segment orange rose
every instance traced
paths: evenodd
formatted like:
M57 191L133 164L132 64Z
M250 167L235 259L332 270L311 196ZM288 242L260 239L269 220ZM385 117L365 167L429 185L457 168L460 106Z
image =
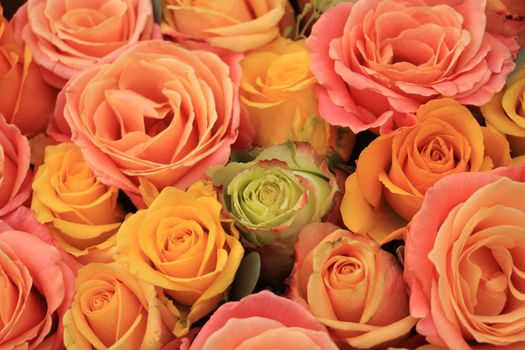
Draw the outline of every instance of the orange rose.
M33 53L35 62L43 69L44 77L50 84L60 88L76 73L91 67L103 57L130 43L151 39L154 35L152 4L150 0L91 0L87 1L47 0L28 0L26 4L19 9L15 16L18 36L22 36L24 40Z
M148 209L141 210L126 219L117 233L117 249L116 260L126 265L130 272L142 280L164 289L166 296L161 298L176 318L177 323L173 331L177 337L187 334L191 325L216 308L220 301L224 299L226 291L233 281L235 274L243 256L244 250L238 239L227 234L222 227L220 217L221 205L215 198L207 196L197 197L172 187L167 187L153 200Z
M461 172L487 171L497 167L511 164L509 146L503 135L491 129L479 125L468 109L450 99L438 99L421 106L417 112L418 125L403 129L394 134L381 136L374 140L360 155L355 173L346 179L346 191L340 208L346 226L354 232L371 235L378 240L382 240L389 233L405 225L420 208L426 191L442 177Z
M382 250L373 240L350 232L328 223L311 223L301 230L296 248L296 262L291 277L290 298L308 308L316 318L331 330L335 339L352 347L361 349L380 348L399 341L407 335L415 324L416 320L409 316L407 288L402 278L402 271L394 256Z
M176 320L159 300L157 296L157 292L153 286L136 279L117 263L108 264L92 263L83 267L79 272L76 280L77 290L70 309L64 316L64 343L68 349L82 350L101 349L125 350L140 349L157 350L174 338L170 331Z
M6 118L8 122L16 125L24 135L31 135L45 131L53 111L58 91L43 81L40 70L34 62L32 53L22 41L15 41L13 21L8 26L2 15L2 9L0 5L0 96L0 111Z
M162 32L175 37L203 40L214 46L228 49L233 51L244 52L260 47L272 41L280 35L280 22L284 18L286 22L293 23L293 13L287 0L269 0L265 1L253 0L164 0L163 5L163 15L164 21L161 26Z
M488 173L465 173L449 176L440 181L428 191L420 211L415 215L409 226L406 238L404 276L410 288L410 314L420 319L416 329L429 343L455 350L482 349L486 350L509 349L525 349L525 273L525 170L525 166L500 168Z
M83 158L79 148L72 144L65 143L54 146L47 146L44 164L38 168L32 185L33 189L32 208L40 222L47 224L54 237L65 251L76 257L83 263L94 261L108 262L113 260L112 252L116 241L115 235L124 217L123 209L117 204L118 189L114 187L105 185L99 182Z

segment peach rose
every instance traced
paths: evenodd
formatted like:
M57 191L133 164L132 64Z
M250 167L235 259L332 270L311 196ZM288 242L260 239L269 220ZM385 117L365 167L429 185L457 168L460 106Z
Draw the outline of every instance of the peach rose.
M289 39L279 38L270 44L248 53L241 62L242 74L240 88L241 101L248 113L251 122L255 129L254 146L267 147L283 143L289 140L310 142L317 154L331 156L333 152L345 160L349 159L355 137L349 130L332 126L318 116L315 94L316 82L309 68L309 55L304 45L304 41L293 41Z
M263 291L256 294L248 296L237 302L229 302L219 308L201 330L191 345L190 350L235 349L303 349L337 350L337 346L333 342L324 327L307 311L302 307L286 298L280 297L268 291Z
M139 192L140 180L147 180L159 190L167 186L175 186L184 189L197 180L204 177L209 166L227 163L231 147L237 137L240 118L240 109L238 97L238 83L240 72L238 64L239 54L227 56L224 61L214 53L199 50L191 51L169 42L149 41L131 46L117 55L107 58L108 63L96 66L79 74L69 82L59 96L54 136L61 133L66 135L71 127L72 141L81 148L86 161L101 181L124 190L139 207L145 207Z
M64 341L66 348L79 350L104 349L125 350L140 349L157 350L174 338L170 331L176 321L174 317L158 299L156 290L153 286L136 279L117 263L106 264L96 263L90 263L82 268L79 272L76 280L77 291L71 306L64 316Z
M451 99L437 99L422 105L417 112L417 125L400 130L394 134L380 136L369 144L359 157L356 170L346 181L346 188L341 207L342 216L346 226L354 232L371 235L380 242L387 234L405 225L420 208L426 191L442 177L461 172L488 171L497 167L511 164L509 146L503 135L491 129L479 125L468 109Z
M67 259L67 255L57 249L54 245L47 229L35 220L30 210L22 207L0 220L0 297L2 301L0 305L0 349L63 349L63 334L62 316L69 306L74 292L74 274L78 266Z
M29 198L31 189L32 173L30 169L30 148L27 138L21 135L20 131L16 126L8 124L0 113L0 218L4 216L23 204Z
M105 185L99 182L92 171L85 162L80 151L75 145L66 143L55 146L47 146L44 164L38 168L32 185L33 193L31 206L40 222L48 225L51 233L64 250L77 258L83 263L95 261L108 262L113 260L113 250L116 240L115 234L119 228L124 217L124 210L117 204L118 189L114 187Z
M244 249L237 238L227 234L222 227L220 217L221 205L215 198L207 196L197 198L190 194L173 187L167 187L153 201L148 209L139 211L125 220L117 234L117 247L116 260L128 267L129 271L139 279L164 289L165 296L161 296L162 301L167 305L177 322L173 331L177 337L186 335L191 325L215 309L221 300L225 299L225 293L233 280L244 253Z
M293 22L293 12L287 0L223 0L219 1L211 0L164 0L163 5L163 21L160 28L163 33L177 38L199 40L204 41L215 47L224 48L238 52L245 52L265 45L280 36L280 22L282 29Z
M513 156L525 155L525 64L518 70L512 74L504 89L497 93L490 102L480 107L480 109L488 125L507 136Z
M452 175L443 179L428 191L420 211L414 217L409 227L405 249L405 265L404 276L411 290L410 301L410 311L413 316L421 319L416 328L430 343L455 350L482 349L523 349L525 345L525 320L524 307L525 265L523 261L525 239L525 167L499 168L491 173L470 173Z
M130 43L152 38L154 32L152 6L150 0L99 0L79 1L57 0L28 0L26 4L21 7L16 14L17 35L22 37L33 53L35 62L43 69L45 80L60 89L74 74L91 67L103 57Z
M2 9L0 5L0 57L0 96L0 112L4 115L8 122L16 125L24 135L33 135L45 131L53 111L58 90L45 83L40 70L34 62L32 54L28 47L20 40L15 39L13 22L8 24L2 16Z
M483 105L504 86L506 77L514 67L513 56L519 47L514 39L486 31L485 1L457 0L362 0L355 3L340 3L324 13L314 26L306 44L312 55L312 72L322 86L318 89L319 112L330 124L350 127L355 133L368 129L380 130L381 135L416 122L413 115L421 104L440 97L450 97L463 104Z
M309 309L318 320L330 329L335 339L344 345L359 349L384 348L405 338L414 326L416 320L409 315L407 287L402 278L402 270L394 256L380 249L379 245L369 238L349 232L329 223L317 223L313 222L301 230L296 248L296 260L291 277L291 286L288 297Z

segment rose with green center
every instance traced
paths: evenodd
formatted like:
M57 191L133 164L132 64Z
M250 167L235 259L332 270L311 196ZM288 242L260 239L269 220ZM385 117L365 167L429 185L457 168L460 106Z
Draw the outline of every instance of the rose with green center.
M331 210L334 196L338 189L335 177L329 170L326 162L315 153L308 143L290 143L267 148L260 152L254 160L245 163L231 162L227 165L212 168L209 173L213 182L219 189L219 197L228 213L235 220L238 227L242 232L244 240L258 250L262 257L263 275L266 281L273 283L287 276L293 262L292 257L298 233L309 222L318 221Z

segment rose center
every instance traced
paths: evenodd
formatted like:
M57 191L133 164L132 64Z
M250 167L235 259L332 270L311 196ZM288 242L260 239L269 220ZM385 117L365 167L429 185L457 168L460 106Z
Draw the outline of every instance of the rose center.
M429 143L423 148L422 153L425 158L429 161L433 163L444 163L449 159L447 149L448 147L444 140L440 137L436 137Z
M258 197L261 203L262 203L266 206L271 206L276 200L279 194L279 187L277 184L273 183L265 183L262 187L259 193Z
M343 255L339 255L332 258L328 262L330 266L329 269L331 277L332 285L337 285L344 286L348 287L360 283L365 277L365 269L364 269L361 261L357 258L350 256Z
M113 294L108 291L105 290L95 295L90 299L89 306L89 311L94 312L104 309L106 306L111 300L113 296Z
M169 249L169 246L173 244L174 245L179 245L184 244L187 240L191 239L192 233L193 232L185 231L178 231L171 235L170 238L165 247L167 249Z

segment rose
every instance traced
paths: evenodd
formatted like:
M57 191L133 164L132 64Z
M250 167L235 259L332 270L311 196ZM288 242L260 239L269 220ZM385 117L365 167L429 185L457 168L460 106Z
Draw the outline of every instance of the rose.
M173 333L178 337L185 335L192 324L216 308L233 279L244 253L243 247L236 238L227 234L221 226L220 217L221 205L215 198L204 196L198 198L172 187L167 187L153 201L148 209L139 211L125 220L117 234L117 247L116 260L125 264L130 272L142 280L164 289L165 294L175 301L174 303L164 297L164 301L178 320Z
M113 260L112 251L115 244L115 235L124 217L124 211L117 203L118 190L114 187L105 185L99 182L84 160L80 151L75 145L63 143L56 146L47 146L44 164L38 168L32 186L33 190L32 207L38 220L42 223L47 224L54 237L65 251L76 257L83 263L94 261L109 262Z
M84 349L101 348L122 349L159 349L173 338L170 331L175 323L175 319L158 299L156 290L153 286L136 279L117 263L106 264L98 263L90 263L82 268L78 273L76 281L77 290L70 309L64 316L64 342L67 348Z
M513 39L485 31L485 1L444 0L411 0L393 1L362 0L355 3L340 3L323 14L314 26L306 44L311 54L311 69L321 86L318 91L319 112L330 124L350 127L355 133L368 129L380 130L381 135L416 122L413 116L420 104L439 97L450 97L463 104L482 105L504 86L506 77L514 69L513 54L519 47Z
M60 88L73 76L83 70L90 68L103 57L128 44L152 38L153 34L153 18L151 0L97 0L74 2L63 0L56 1L46 0L28 0L26 4L21 7L15 16L17 23L17 34L22 37L33 53L35 62L43 69L44 77L50 84Z
M30 197L32 174L30 168L30 148L26 137L22 136L19 130L16 126L7 123L1 114L0 116L0 218L6 215L24 203Z
M2 284L0 291L0 313L2 317L0 324L0 349L63 349L62 336L63 331L62 316L69 306L74 292L74 274L78 266L68 259L67 255L55 248L48 231L34 219L29 209L21 207L0 220L0 273Z
M302 307L291 301L267 291L245 297L240 302L229 302L219 308L201 330L191 345L190 350L229 349L239 349L243 348L258 349L304 349L337 350L337 347L330 338L324 327L309 313Z
M519 70L513 73L504 89L496 94L490 102L480 107L480 109L488 125L505 134L510 144L513 156L525 155L525 65L522 65Z
M410 299L410 311L413 316L421 318L416 329L432 344L458 350L478 348L477 344L487 344L479 349L519 349L525 346L525 318L521 310L525 307L523 296L523 265L522 260L525 235L525 167L511 167L497 169L491 173L468 173L452 175L443 179L428 191L421 209L411 222L406 240L404 276L411 290Z
M338 188L335 177L329 170L325 161L317 156L310 145L306 143L291 144L291 143L267 148L261 151L254 160L245 163L231 162L225 166L218 166L210 170L209 174L214 184L220 189L219 197L229 215L233 218L248 244L258 249L262 256L263 279L271 283L276 283L288 275L293 263L292 257L298 233L304 225L312 221L319 221L331 209L334 196Z
M208 168L212 165L227 163L230 153L230 146L237 139L240 110L238 99L238 81L240 73L237 63L239 55L225 57L226 63L211 52L187 50L169 42L150 41L139 43L108 59L109 63L100 65L79 74L67 84L59 98L57 111L63 111L63 119L61 113L56 114L56 133L67 133L70 126L73 141L81 148L86 161L102 182L123 189L139 207L145 207L138 188L141 181L148 181L158 189L173 185L183 189L204 176Z
M317 223L313 222L303 228L300 233L296 247L296 260L290 280L290 289L288 297L309 309L317 319L331 330L335 339L348 346L361 349L382 348L400 341L409 334L416 320L409 316L407 287L403 280L402 271L394 256L380 249L379 245L369 238L349 232L329 223Z
M0 59L0 93L3 97L0 103L0 111L6 118L8 122L14 124L26 135L32 135L45 130L53 111L56 97L58 91L44 82L39 69L35 64L30 50L22 42L15 39L13 22L8 24L2 16L2 9L0 5L0 56L4 59Z
M242 104L247 110L251 122L255 129L254 145L267 147L283 143L289 140L296 141L306 141L312 144L316 152L322 155L330 155L334 151L343 159L348 159L354 139L352 134L344 129L331 126L317 115L317 104L314 92L316 85L315 80L309 69L309 56L303 41L294 41L287 39L279 38L268 45L248 53L241 62L242 74L240 88L240 93Z
M293 12L287 0L270 0L263 3L253 0L229 0L219 1L201 0L197 1L183 0L165 0L163 4L163 16L164 20L161 25L162 33L179 38L186 39L203 40L213 46L240 52L248 51L263 46L276 38L280 35L279 25L282 20L283 29L287 24L293 23Z
M392 231L406 224L420 208L426 191L441 178L458 172L487 171L497 167L511 164L508 144L502 135L489 128L481 127L466 108L449 99L438 99L421 106L417 112L417 125L400 130L394 134L381 136L370 143L360 155L355 173L346 180L346 189L341 206L342 215L346 226L354 232L371 235L379 241Z
M525 43L525 3L519 0L487 0L487 26L491 32L495 32L503 34L503 35L512 36L518 35L518 41L522 47Z

